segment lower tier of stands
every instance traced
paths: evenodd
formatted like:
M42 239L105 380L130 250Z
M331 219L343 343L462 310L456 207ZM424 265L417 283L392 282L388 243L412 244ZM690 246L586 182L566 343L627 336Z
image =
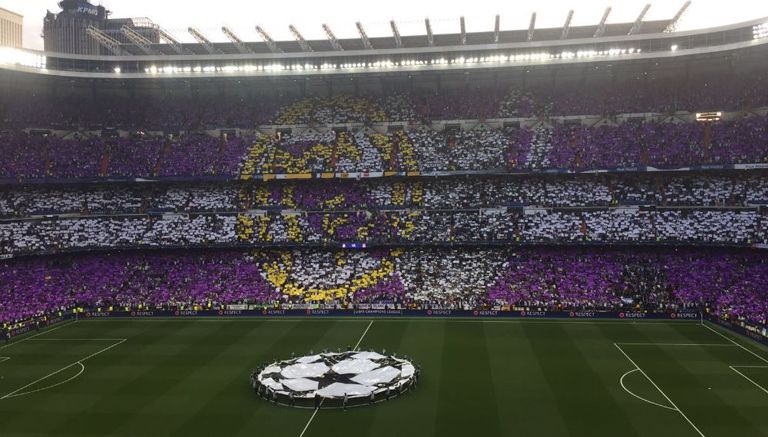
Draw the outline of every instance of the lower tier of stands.
M20 321L47 314L68 313L77 308L107 311L171 309L182 310L225 309L231 305L282 308L311 304L326 308L349 308L371 304L386 305L391 308L515 310L538 311L600 310L621 311L680 311L701 309L703 305L713 315L765 325L768 312L768 297L763 289L768 280L768 259L761 252L732 249L590 248L539 247L535 248L387 249L360 251L303 250L144 252L68 255L0 261L0 319L7 328Z

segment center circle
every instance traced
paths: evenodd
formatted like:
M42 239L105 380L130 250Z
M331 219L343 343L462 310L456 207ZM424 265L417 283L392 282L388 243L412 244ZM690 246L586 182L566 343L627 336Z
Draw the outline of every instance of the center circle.
M251 385L258 396L273 403L301 408L342 408L369 405L395 398L415 388L421 371L410 360L371 351L348 351L346 352L323 352L274 362L253 371L251 375Z

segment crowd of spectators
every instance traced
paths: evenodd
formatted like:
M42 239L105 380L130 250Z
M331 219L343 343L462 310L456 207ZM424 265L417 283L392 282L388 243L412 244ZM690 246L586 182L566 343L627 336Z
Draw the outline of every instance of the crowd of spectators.
M699 124L645 121L588 127L584 126L538 124L532 128L491 128L481 124L470 130L449 129L439 132L423 127L407 131L400 130L384 134L365 129L354 132L308 130L300 133L221 138L204 135L192 135L180 137L135 136L128 138L111 138L77 134L65 138L12 131L0 134L0 179L18 180L99 178L188 177L252 178L259 174L336 173L478 171L500 171L511 172L535 169L587 170L645 166L658 167L679 167L693 165L751 164L768 162L768 117L755 117L719 122L709 127Z
M599 244L732 245L747 246L768 244L768 218L757 209L646 209L632 206L608 209L561 210L543 209L423 210L419 209L343 212L222 213L102 216L37 218L0 222L0 254L22 254L61 251L161 247L188 247L265 245L269 246L289 244L331 246L343 243L362 243L370 245L520 244Z
M249 155L248 174L336 172L415 171L509 171L552 168L575 170L604 169L645 166L668 167L695 165L718 165L768 162L768 153L764 145L768 142L768 117L749 117L737 120L720 122L709 127L699 124L644 121L589 127L583 126L539 124L532 128L490 128L482 124L471 130L448 130L439 132L424 128L390 134L315 134L281 137L258 142L253 146Z
M632 122L594 127L539 124L532 128L514 128L494 129L481 125L471 130L448 130L439 132L424 128L383 134L364 129L355 133L311 130L294 134L262 135L258 137L213 137L205 135L191 135L182 137L140 136L117 138L76 134L64 138L11 131L0 134L0 179L20 181L47 179L64 180L91 178L193 177L250 178L258 174L334 173L477 171L500 171L511 172L535 169L558 169L581 170L647 166L654 167L700 165L752 164L768 162L768 117L750 117L715 124L710 127L688 123Z
M709 76L701 79L669 80L655 80L646 78L573 84L568 82L540 84L532 83L524 88L514 85L469 85L457 88L396 90L315 96L283 95L273 90L249 90L245 93L223 93L219 96L193 96L170 93L163 96L150 94L140 98L110 95L73 95L52 97L21 89L0 98L0 128L53 128L65 130L115 128L174 132L218 128L240 128L251 129L258 125L277 124L281 125L364 123L387 121L400 122L439 120L514 118L578 115L612 116L617 114L722 111L740 111L768 106L768 99L763 91L768 83L766 72L751 72L727 77Z
M0 188L0 219L27 218L48 215L76 215L83 216L158 213L227 213L253 210L272 211L370 211L411 209L436 210L466 210L525 207L570 208L649 206L662 207L755 207L768 204L768 175L761 172L733 172L712 174L626 174L575 176L515 176L375 179L361 180L325 180L320 183L304 181L163 183L157 184L35 185L25 186L11 185Z
M374 304L400 308L444 309L593 310L678 311L708 306L715 314L765 324L768 311L768 297L762 288L768 279L768 260L760 253L721 249L638 249L543 248L509 249L400 249L365 251L343 251L287 250L247 252L217 251L75 255L23 259L0 262L0 321L7 323L77 307L103 311L147 309L222 309L229 305L258 305L287 308L311 303L339 309Z
M129 138L111 138L94 135L77 134L63 138L47 134L32 134L12 131L0 133L0 178L20 181L45 179L72 180L87 178L117 178L172 177L236 176L243 158L252 142L249 138L232 137L221 138L204 135L194 135L176 138L141 135L135 135Z
M617 83L595 88L464 89L460 91L392 93L387 95L310 97L190 98L169 97L156 101L95 99L91 104L80 99L0 98L0 140L0 256L100 250L100 254L63 254L0 261L0 322L11 322L71 308L217 308L233 304L287 306L311 303L340 307L379 304L408 308L477 309L605 309L678 310L708 305L716 314L766 324L768 299L762 287L768 277L768 263L761 253L731 249L611 248L607 246L768 246L768 175L761 171L729 172L545 175L537 171L768 163L768 116L753 116L706 125L685 123L669 115L678 110L742 110L768 105L763 78L711 87L706 84ZM408 172L407 178L273 180L276 174ZM253 136L187 134L212 128L249 128L269 123L309 127ZM85 133L86 129L105 128L185 133L181 136L135 133L126 139ZM595 126L564 124L547 118L554 115L607 115ZM490 128L484 119L539 117L533 127ZM481 119L472 129L433 130L423 121ZM661 112L667 121L617 122L611 114ZM172 178L217 179L216 181L108 183L109 178ZM62 137L18 130L32 127L79 132ZM469 172L463 176L413 177L415 172ZM408 125L383 133L371 124L390 121ZM368 251L335 251L343 243L375 247ZM329 124L363 124L350 130L322 128ZM125 249L167 249L156 253L120 252ZM48 185L21 184L46 178ZM527 247L543 244L564 246L556 248ZM491 175L533 171L525 175ZM81 179L101 179L92 185ZM260 247L248 253L236 249Z

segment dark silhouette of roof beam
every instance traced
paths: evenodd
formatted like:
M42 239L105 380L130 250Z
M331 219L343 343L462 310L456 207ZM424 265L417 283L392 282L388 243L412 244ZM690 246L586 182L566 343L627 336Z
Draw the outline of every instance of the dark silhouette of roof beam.
M358 30L359 35L364 47L367 49L372 50L373 46L364 29L361 23L362 22L356 22L356 26Z
M607 20L613 8L609 7L605 10L605 11L601 19L597 29L594 34L593 37L598 38L603 36L605 32Z
M326 24L322 24L322 27L332 47L337 51L342 51L344 50L340 43L333 33L329 26Z
M151 48L152 42L131 28L124 24L121 28L121 32L143 52L148 55L153 55L157 53Z
M188 31L206 50L210 54L221 54L221 51L220 51L214 47L210 40L209 40L198 30L193 27L189 27Z
M261 37L272 53L282 53L282 50L278 47L276 43L269 35L261 26L256 26L256 31Z
M393 34L393 36L395 40L395 44L397 48L402 48L402 40L398 29L396 24L394 20L391 20L390 23Z
M431 24L429 18L425 18L425 25L427 37L427 43L430 47L434 46L434 36L432 31Z
M574 10L570 10L568 14L562 30L562 33L560 39L567 39L569 34L571 24L574 13Z
M169 32L162 28L158 28L159 33L161 39L166 41L171 47L176 54L183 54L183 49L179 41L174 38Z
M313 52L312 48L300 33L296 27L292 25L289 25L289 29L293 35L295 40L296 40L303 51L308 52Z
M632 27L627 35L632 35L636 33L641 29L644 18L648 11L651 7L651 4L646 4L645 6L635 21Z
M528 30L527 39L527 41L532 41L534 37L535 28L536 24L536 12L532 13Z
M665 28L664 32L675 32L677 25L682 17L690 6L692 2L688 0L683 5L681 8L672 19L667 27Z
M114 55L119 56L124 54L121 45L118 41L91 25L86 28L86 33L93 39L108 50Z
M227 26L222 26L222 31L237 49L239 53L244 54L251 54L255 53Z

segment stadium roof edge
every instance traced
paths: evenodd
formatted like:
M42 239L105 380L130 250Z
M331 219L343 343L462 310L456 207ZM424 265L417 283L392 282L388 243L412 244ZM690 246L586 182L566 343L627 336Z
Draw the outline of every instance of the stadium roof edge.
M277 61L298 58L329 58L365 55L401 55L429 53L446 53L476 50L510 49L564 47L576 45L655 40L675 38L733 30L768 22L768 16L744 22L708 28L697 29L680 32L667 32L614 36L558 40L548 40L510 43L498 43L425 47L360 50L272 53L244 54L144 55L77 55L24 49L29 52L52 58L92 61L106 60L111 61L176 61L197 60L201 61L220 60L241 60L250 59L273 60Z
M473 70L510 68L522 68L539 66L576 65L639 61L645 61L706 55L752 48L768 46L768 38L761 41L752 41L729 44L722 46L672 51L641 53L634 54L625 59L615 58L595 58L540 60L532 60L527 62L510 65L506 64L476 64L452 66L440 66L427 70L416 67L400 67L390 70L359 71L360 74L392 73L416 73L428 71L441 72L456 70L468 71ZM179 79L232 78L236 79L254 77L300 77L348 75L354 72L340 70L296 71L283 71L265 74L261 73L217 73L210 75L195 73L182 73L170 75L151 75L139 73L126 73L118 74L107 72L92 72L37 69L13 66L9 68L0 65L0 72L4 69L47 76L53 76L76 79L109 79L113 80L126 79L134 80L139 79L164 79L168 80Z

